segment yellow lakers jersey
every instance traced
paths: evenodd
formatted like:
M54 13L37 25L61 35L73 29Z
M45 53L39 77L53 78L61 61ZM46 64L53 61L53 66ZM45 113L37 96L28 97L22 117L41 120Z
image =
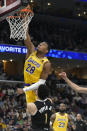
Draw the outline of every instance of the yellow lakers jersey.
M7 127L5 123L0 123L0 126L2 126L2 128L6 128Z
M66 114L62 115L60 113L56 113L56 118L53 124L53 127L54 131L67 131L68 121L68 114L64 113Z
M36 55L37 51L35 51L35 52L31 54L25 62L24 69L24 80L26 84L32 84L37 82L40 78L43 68L44 63L48 61L47 57L42 58L38 58Z

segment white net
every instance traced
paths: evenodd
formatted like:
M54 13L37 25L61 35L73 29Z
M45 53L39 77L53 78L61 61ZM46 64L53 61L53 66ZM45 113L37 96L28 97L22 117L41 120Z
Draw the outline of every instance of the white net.
M23 13L22 11L21 16L9 16L5 19L8 21L10 28L10 32L11 30L10 35L10 40L12 38L17 41L20 40L25 40L26 39L26 35L29 23L30 23L33 16L34 16L33 13L28 10L29 11L24 12L23 16L22 13Z

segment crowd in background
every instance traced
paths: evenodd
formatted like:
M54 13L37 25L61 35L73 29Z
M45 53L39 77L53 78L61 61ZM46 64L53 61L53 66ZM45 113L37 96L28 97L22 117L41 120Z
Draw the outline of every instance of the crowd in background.
M42 23L40 22L39 22L35 24L34 22L34 25L30 24L32 25L30 29L31 33L31 36L33 37L31 37L34 43L37 46L38 43L42 41L47 41L50 45L52 49L65 50L80 51L87 51L87 43L86 45L87 40L86 29L82 28L83 27L78 28L77 29L75 25L67 26L69 25L67 25L47 23L45 22Z
M3 85L1 89L0 87L0 125L3 129L4 127L4 130L9 131L14 131L12 130L19 131L28 131L29 128L30 130L30 117L27 116L26 111L26 106L25 97L21 96L17 96L16 92L16 88L19 86L13 87L10 86L12 85ZM1 129L0 131L2 131Z
M23 85L13 83L6 83L2 84L4 83L0 84L0 128L2 128L3 128L3 131L28 131L30 129L31 121L29 116L30 115L26 113L26 105L25 94L17 96L16 89L19 88L23 88ZM82 114L83 120L85 124L85 131L87 130L87 99L86 95L82 95L78 93L76 93L72 90L65 84L60 84L55 82L54 77L53 75L53 79L49 79L47 80L47 84L50 90L50 98L52 99L53 103L53 113L59 111L59 104L61 103L65 103L67 107L67 108L66 112L70 115L74 123L76 123L76 116L78 113ZM1 131L2 131L1 129L0 130Z
M82 26L78 28L77 27L76 25L68 25L68 24L66 25L62 24L64 25L57 23L59 24L55 24L51 22L52 23L48 23L44 21L43 22L37 21L32 21L30 25L30 29L29 30L32 42L33 42L36 47L39 43L39 42L43 41L47 41L52 49L64 50L79 51L86 52L87 50L87 31L86 27L85 30ZM2 25L1 23L0 26L0 30L2 33L0 35L0 43L12 44L23 45L24 45L24 42L23 41L19 41L17 42L12 39L10 39L10 32L8 24L6 21L3 21Z
M18 86L13 87L7 84L8 85L2 85L0 89L0 124L4 130L11 131L11 130L22 131L28 131L29 128L30 130L30 123L31 125L30 117L27 115L26 110L26 106L25 95L17 96L16 91L16 90ZM53 112L57 111L58 113L59 109L59 104L61 103L65 103L67 106L67 112L72 118L75 123L76 119L76 114L81 113L83 117L84 122L87 124L87 97L84 95L77 94L73 91L66 87L62 85L60 86L62 87L58 87L55 89L51 90L51 94L53 94L50 96L53 102ZM84 131L86 131L85 129Z

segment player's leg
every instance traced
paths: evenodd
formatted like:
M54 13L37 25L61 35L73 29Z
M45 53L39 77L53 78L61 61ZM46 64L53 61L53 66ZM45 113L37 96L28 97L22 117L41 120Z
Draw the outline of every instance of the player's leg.
M28 91L24 94L26 94L26 101L27 103L34 102L36 101L37 97L35 92L33 91Z

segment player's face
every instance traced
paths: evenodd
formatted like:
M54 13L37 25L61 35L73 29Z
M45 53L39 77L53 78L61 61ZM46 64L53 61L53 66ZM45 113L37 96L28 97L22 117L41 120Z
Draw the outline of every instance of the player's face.
M65 111L66 109L66 108L65 104L60 104L59 110L60 108L61 111Z
M77 118L76 116L77 120L81 120L82 119L80 114L77 114Z
M38 45L37 50L46 54L47 52L48 54L48 46L46 42L42 42Z

